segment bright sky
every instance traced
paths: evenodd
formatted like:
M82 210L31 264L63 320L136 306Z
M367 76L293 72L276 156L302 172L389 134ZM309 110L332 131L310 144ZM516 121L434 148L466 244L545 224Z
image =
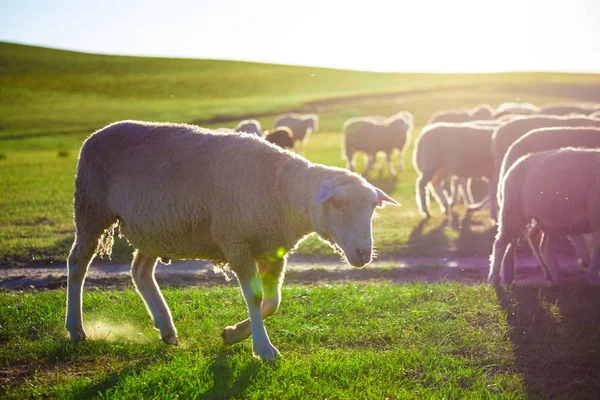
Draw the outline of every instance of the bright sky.
M0 40L97 53L242 60L379 71L472 72L530 70L600 72L600 0L362 0L304 0L295 2L279 0L0 0Z

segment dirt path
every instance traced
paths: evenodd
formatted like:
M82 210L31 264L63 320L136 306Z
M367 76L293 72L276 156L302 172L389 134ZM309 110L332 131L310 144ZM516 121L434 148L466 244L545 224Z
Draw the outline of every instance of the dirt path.
M409 258L380 260L360 269L341 264L339 260L334 258L318 258L302 256L293 256L288 264L285 282L313 284L328 282L384 280L397 283L424 282L436 282L444 280L459 281L470 284L485 282L488 272L489 259L485 257L449 257ZM225 277L222 272L215 271L211 263L200 261L177 261L170 265L158 264L156 274L156 279L162 287L177 287L201 285L236 285L235 277L229 272ZM36 290L66 287L67 270L65 264L50 264L52 265L0 270L0 290ZM118 264L95 261L90 268L86 280L87 287L118 288L132 287L128 264ZM518 257L517 285L542 285L547 284L534 259L530 257ZM561 260L568 280L584 280L586 271L571 260Z

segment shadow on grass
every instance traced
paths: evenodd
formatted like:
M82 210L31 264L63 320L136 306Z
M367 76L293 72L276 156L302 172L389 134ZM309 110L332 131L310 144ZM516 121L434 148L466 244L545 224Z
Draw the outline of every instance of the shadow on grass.
M400 252L399 256L431 256L443 254L448 254L452 252L452 243L448 236L448 229L458 230L458 218L454 211L450 218L444 217L437 226L431 227L438 222L438 219L429 218L421 220L414 228L410 234L406 246L405 255Z
M207 391L199 396L202 399L232 398L239 398L244 392L261 368L265 366L258 360L252 359L239 371L239 365L233 366L228 361L228 356L229 352L227 350L220 353L211 368L214 385Z
M511 340L518 370L523 376L528 396L534 398L561 398L600 399L600 319L600 289L580 283L558 287L513 287L508 289L498 286L496 290L499 303L507 313L507 321L511 328L509 335Z

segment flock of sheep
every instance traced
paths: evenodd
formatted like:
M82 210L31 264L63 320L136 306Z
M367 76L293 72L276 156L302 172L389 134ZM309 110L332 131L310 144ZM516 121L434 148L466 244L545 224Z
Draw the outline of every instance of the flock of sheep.
M208 259L236 274L251 317L223 330L224 344L233 344L252 336L253 354L266 361L280 354L270 341L262 321L278 310L288 254L308 235L315 232L326 241L352 266L361 267L373 260L372 219L375 208L398 202L354 172L353 158L357 152L367 153L368 161L364 176L373 168L377 153L384 152L389 174L396 174L391 162L392 151L399 151L399 170L405 170L404 157L413 126L413 116L405 110L390 117L351 118L343 126L343 153L348 169L312 163L288 149L296 147L301 154L311 133L318 130L318 116L311 114L285 114L277 118L272 132L263 132L258 120L244 120L234 129L207 130L194 125L127 121L116 122L92 134L82 146L78 163L74 199L75 240L68 261L68 278L66 327L72 340L86 340L82 317L82 288L89 264L97 254L110 254L116 226L135 249L131 270L133 281L165 343L178 343L172 316L153 275L158 260L168 263L171 259ZM416 139L412 163L417 171L416 194L419 210L428 217L428 192L432 193L446 214L461 193L470 210L479 209L485 202L475 203L469 188L469 179L476 178L487 180L492 215L496 217L496 191L500 207L498 233L494 245L489 280L497 283L502 268L504 282L510 283L514 276L514 251L519 239L527 238L548 278L558 284L562 279L553 252L553 244L559 235L568 235L576 246L582 264L590 264L589 281L598 284L600 261L600 127L600 106L570 105L539 108L527 103L505 103L496 110L484 104L472 110L455 110L435 114ZM594 233L594 251L591 263L581 234ZM452 183L449 197L442 186L444 179Z

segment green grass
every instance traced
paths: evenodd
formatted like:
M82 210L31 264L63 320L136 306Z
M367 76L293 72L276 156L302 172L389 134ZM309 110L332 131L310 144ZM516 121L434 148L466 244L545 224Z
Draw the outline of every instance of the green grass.
M412 111L416 121L413 138L434 111L454 107L471 107L485 101L495 106L504 101L531 101L537 104L568 100L569 91L561 88L565 85L599 84L599 75L544 73L470 74L419 74L377 73L225 61L122 57L86 54L4 43L0 43L0 180L3 184L3 194L0 198L0 266L10 266L66 260L74 234L72 218L72 198L77 155L82 142L91 132L119 119L138 119L194 122L219 117L231 118L231 122L201 122L208 127L235 126L237 116L255 113L271 113L298 108L319 112L322 131L313 135L305 153L308 159L329 165L345 166L341 156L341 126L348 117L359 115L390 115L402 109ZM415 173L411 163L412 146L407 152L408 171L392 181L388 175L370 177L371 181L403 204L400 208L388 207L380 211L374 226L375 243L381 254L407 255L488 254L493 231L485 212L463 221L464 209L458 208L456 217L449 222L440 217L437 205L433 205L434 218L423 223L414 200ZM333 254L327 245L312 236L299 248L301 254ZM126 263L130 260L131 248L121 239L114 253L115 260ZM321 102L339 97L396 92L395 96L359 98L334 102ZM264 127L271 127L274 116L268 115L259 118ZM365 166L359 156L359 171Z
M93 397L108 398L250 398L596 398L600 393L600 336L599 291L583 286L556 288L518 288L505 292L486 285L469 286L457 283L394 285L385 282L284 287L282 307L266 324L271 339L285 357L272 364L263 364L251 357L251 341L224 348L219 335L223 327L246 317L247 312L241 295L233 283L211 288L168 289L164 291L180 335L181 346L162 345L139 296L131 289L123 291L89 291L84 294L84 323L92 339L84 343L70 344L63 326L65 291L49 291L38 293L0 293L0 397L10 399L50 397L71 398Z

